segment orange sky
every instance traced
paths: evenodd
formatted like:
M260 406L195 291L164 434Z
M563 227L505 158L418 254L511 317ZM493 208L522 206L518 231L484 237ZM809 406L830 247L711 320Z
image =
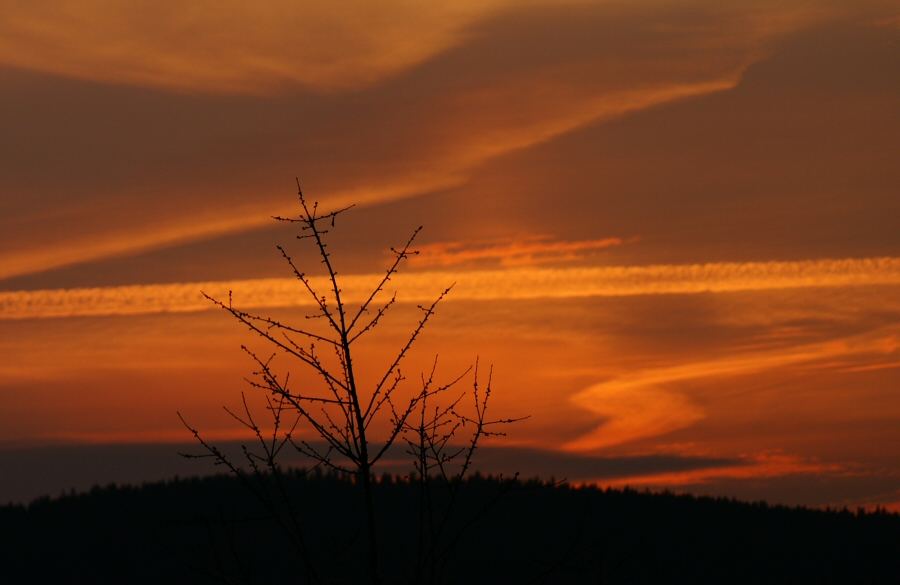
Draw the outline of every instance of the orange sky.
M304 310L273 245L295 241L289 228L268 218L293 212L295 175L325 208L358 203L335 229L333 250L350 291L365 287L411 228L424 223L420 256L395 283L401 304L359 365L367 376L415 316L414 306L451 281L458 284L413 360L421 366L438 350L449 371L479 355L495 364L498 412L532 416L513 431L506 444L545 451L548 469L565 459L571 480L648 485L812 505L900 503L900 339L900 80L898 11L888 2L571 1L352 2L339 8L311 2L124 4L101 1L23 3L0 0L0 405L0 449L6 452L52 441L103 443L188 441L174 413L179 409L218 437L232 437L236 429L219 407L236 401L249 368L238 350L246 335L223 315L206 310L198 290L224 294L289 318ZM595 462L662 456L667 465L630 472L601 472Z

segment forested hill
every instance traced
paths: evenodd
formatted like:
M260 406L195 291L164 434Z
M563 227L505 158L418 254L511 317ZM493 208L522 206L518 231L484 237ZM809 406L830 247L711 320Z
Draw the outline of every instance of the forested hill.
M377 489L379 533L385 584L420 582L457 583L725 584L748 583L900 583L900 516L881 512L821 511L687 496L570 487L538 482L513 482L474 476L455 492L449 523L439 529L441 515L450 501L450 486L434 485L425 501L417 485L391 478L380 478ZM0 509L0 584L24 583L306 583L366 583L359 494L352 482L334 475L293 473L286 476L283 487L291 495L289 503L273 495L281 492L274 483L256 486L273 494L263 506L238 479L221 476L146 484L140 487L110 487ZM298 520L310 569L297 552L296 543L279 523L292 527L290 509ZM414 571L423 551L432 553L431 573Z

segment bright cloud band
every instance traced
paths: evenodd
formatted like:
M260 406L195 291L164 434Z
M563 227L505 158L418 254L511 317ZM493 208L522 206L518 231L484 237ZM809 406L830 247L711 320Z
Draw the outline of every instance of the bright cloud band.
M900 285L900 258L882 258L777 262L725 263L615 267L530 268L476 271L434 271L399 274L391 282L400 302L420 302L431 300L447 285L457 283L449 300L519 300L549 298L607 297L664 294L691 294L820 287ZM12 319L189 312L209 309L212 305L201 297L200 290L223 300L233 290L235 305L245 308L301 307L311 305L313 301L296 280L285 278L122 286L114 287L0 292L0 319ZM342 293L347 303L362 302L382 276L378 274L341 276ZM330 289L324 278L312 278L312 284L324 293Z

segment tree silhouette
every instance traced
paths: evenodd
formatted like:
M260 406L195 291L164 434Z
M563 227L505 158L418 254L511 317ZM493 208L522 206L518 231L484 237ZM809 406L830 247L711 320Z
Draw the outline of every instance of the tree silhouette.
M280 525L302 563L308 583L321 581L321 569L307 542L310 533L285 486L281 455L291 448L321 467L353 477L362 502L360 524L365 533L367 574L372 584L382 583L381 551L376 506L376 478L373 470L392 448L402 446L413 461L410 482L418 485L420 501L418 520L418 550L410 564L413 582L436 582L459 536L483 514L474 509L471 521L449 528L458 507L458 493L482 438L503 435L502 426L522 419L492 419L486 416L491 395L491 370L482 383L478 362L442 384L436 378L438 359L419 378L412 394L402 399L400 389L409 383L401 367L437 308L454 287L450 284L429 304L419 306L420 316L373 385L361 383L355 353L357 341L377 328L385 314L398 302L396 292L385 300L387 286L408 258L418 253L412 246L422 227L417 227L400 247L391 249L393 258L379 282L359 305L348 304L329 250L328 237L338 218L354 206L320 213L318 202L308 202L297 180L299 216L273 218L299 227L298 239L312 244L325 273L328 290L320 291L283 246L276 246L303 290L313 300L314 312L305 316L306 326L298 326L238 308L230 291L226 300L203 295L270 345L272 352L264 356L245 346L241 347L256 365L248 384L263 397L267 425L261 425L246 395L242 393L242 411L224 410L256 438L251 444L241 444L241 456L230 455L206 439L179 413L179 417L205 451L184 456L210 458L236 475ZM273 361L281 355L312 374L317 384L292 384L290 368L280 374ZM473 379L470 391L457 388L469 374ZM387 426L386 436L374 442L376 428Z

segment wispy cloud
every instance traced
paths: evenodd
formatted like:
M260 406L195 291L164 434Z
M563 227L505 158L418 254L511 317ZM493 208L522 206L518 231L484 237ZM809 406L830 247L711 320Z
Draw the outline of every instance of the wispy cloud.
M565 241L553 240L548 236L539 235L513 240L497 240L474 242L440 242L417 247L418 254L410 259L412 265L432 267L445 267L465 264L492 263L504 266L525 266L563 260L572 260L606 248L621 246L624 242L623 238L613 237L600 239Z
M833 474L846 472L845 468L837 464L805 460L799 457L777 452L755 454L738 459L734 463L695 469L671 471L638 475L622 476L615 478L595 478L588 483L596 483L612 487L637 486L666 486L693 485L713 482L724 479L759 479L806 474Z
M228 212L209 207L176 217L111 229L105 229L75 237L65 246L40 242L28 245L20 250L0 251L0 280L17 276L55 269L96 260L139 253L155 249L257 229L272 224L272 215L292 216L296 214L296 205L263 209L256 203L229 206ZM361 207L411 197L435 190L457 186L462 179L452 175L427 177L408 176L377 186L333 190L324 194L319 210L326 212L353 204Z
M575 395L571 400L577 405L603 417L603 422L596 430L568 443L565 448L574 451L591 451L640 439L662 435L689 426L704 417L704 412L686 397L670 390L653 386L642 380L627 380L617 379L610 382L595 385Z
M501 107L519 109L519 116L528 119L527 123L489 122L478 132L466 132L458 136L444 136L448 147L439 155L421 156L418 164L394 174L373 180L368 177L365 184L323 190L315 194L324 212L353 203L359 206L376 205L413 197L462 185L479 165L505 154L540 144L589 124L607 120L665 103L731 89L736 86L743 68L714 79L687 83L663 83L640 89L593 93L588 90L557 96L545 89L544 96L532 99L532 103L513 106L503 105L516 97L514 92L494 96L479 112ZM135 213L129 222L121 222L67 238L65 246L52 242L26 240L23 248L21 237L16 246L0 252L0 279L13 277L111 257L138 253L163 247L256 229L271 223L271 214L292 215L294 206L273 208L274 196L263 196L250 202L226 207L210 204L165 218L154 218L159 209L147 210L147 214ZM196 193L185 194L185 204L204 198ZM474 118L474 112L459 113L465 118ZM70 224L59 229L70 230Z
M688 427L705 417L704 411L688 397L671 387L677 383L696 380L742 376L805 363L828 364L839 358L869 354L893 354L897 346L896 330L883 330L861 335L773 350L749 352L724 357L669 366L641 369L592 386L572 396L572 402L604 419L596 428L566 444L565 448L575 451L593 451L637 440L660 436L673 431Z
M551 298L609 297L662 294L688 294L823 287L900 284L900 258L882 258L777 262L561 268L526 268L474 271L423 271L397 275L391 283L401 302L422 302L433 298L444 287L456 281L457 285L449 298L453 300L515 300ZM312 306L313 302L292 278L263 279L51 290L0 292L0 319L144 314L199 311L212 307L200 296L200 290L223 299L233 290L235 305L260 308ZM382 275L365 274L342 276L342 290L346 303L363 301ZM325 291L328 283L321 277L312 279L314 285Z
M775 38L805 25L809 11L784 6L720 8L703 0L690 3L698 20L690 23L666 9L666 26L646 26L654 4L628 7L602 2L577 3L561 17L550 2L466 1L437 5L391 0L377 9L360 0L336 7L319 3L275 2L253 7L230 0L211 9L202 2L187 7L148 2L123 7L101 0L73 3L54 0L44 3L6 3L0 30L0 65L102 82L85 86L44 79L49 97L62 92L74 98L36 103L29 76L20 81L28 91L11 100L9 147L19 158L9 190L19 202L0 223L0 279L257 229L274 213L283 214L283 180L301 171L325 205L348 200L378 204L464 185L492 159L539 145L584 127L664 104L733 89ZM49 164L79 169L78 197L58 197L55 193L70 192L71 176L43 172ZM119 108L134 113L115 123L83 125L83 121ZM536 52L534 38L568 38ZM169 140L173 135L189 138L174 155ZM147 86L188 92L167 94L142 91ZM236 98L218 93L264 94ZM35 142L34 155L20 144ZM173 155L183 168L172 171Z

